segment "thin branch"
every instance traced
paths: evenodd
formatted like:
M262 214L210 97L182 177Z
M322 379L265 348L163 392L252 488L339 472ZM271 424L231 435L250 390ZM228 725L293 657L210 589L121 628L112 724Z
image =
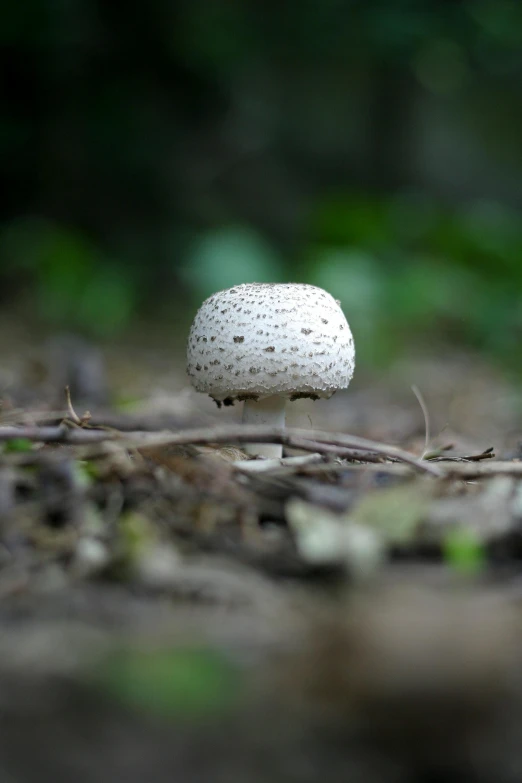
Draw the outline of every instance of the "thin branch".
M67 408L69 413L69 416L73 423L79 426L86 426L91 418L91 415L89 411L86 411L80 418L74 408L71 397L70 387L66 385L65 389L66 399Z
M332 455L347 460L362 460L365 462L382 463L384 458L382 455L373 454L368 451L351 449L311 440L308 438L301 438L292 436L292 448L308 451L312 450L320 454L327 455Z
M445 462L443 463L452 462L479 462L481 461L495 459L494 447L490 447L478 454L458 456L454 457L446 455L438 455L429 459L433 462Z
M16 439L22 439L42 443L56 443L76 445L86 445L115 439L114 432L108 430L71 427L63 423L58 425L46 426L0 426L0 442L5 442Z
M430 420L429 412L423 396L420 390L416 385L412 385L411 389L415 396L419 404L424 418L425 428L425 443L422 458L425 457L429 450L429 445L431 441Z
M293 428L285 429L267 427L234 425L225 427L207 428L186 430L176 433L152 434L139 432L123 434L115 430L88 428L75 428L63 423L57 426L37 427L31 426L9 427L0 427L0 441L22 438L37 442L83 445L118 439L126 448L155 447L182 445L202 445L212 443L244 442L278 443L291 448L299 448L306 451L318 451L318 444L324 444L337 448L339 453L347 449L368 452L404 462L421 471L439 477L446 475L440 468L429 462L421 460L409 452L392 445L388 445L355 436L318 430L309 430ZM335 453L333 449L329 449L328 453Z
M450 479L470 480L500 476L522 477L522 462L515 461L466 462L441 461L437 464L444 469L444 477ZM379 464L354 464L349 466L351 470L358 472L376 472L399 476L405 476L409 475L409 467L405 464L387 462ZM335 473L346 470L346 465L337 463L324 463L322 464L313 464L303 467L303 471L308 475Z
M79 426L81 426L81 418L77 415L75 410L73 406L70 391L70 386L65 386L66 401L67 407L70 419Z

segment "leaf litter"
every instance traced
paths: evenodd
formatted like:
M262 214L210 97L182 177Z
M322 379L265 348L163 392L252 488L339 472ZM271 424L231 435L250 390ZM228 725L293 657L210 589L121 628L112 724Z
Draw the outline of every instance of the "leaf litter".
M127 780L210 779L294 781L304 744L308 747L307 780L336 780L345 775L376 783L396 780L397 769L411 780L433 779L441 759L464 780L518 780L522 692L518 663L522 634L519 610L522 502L522 465L517 456L500 460L488 446L476 453L426 441L418 452L336 431L290 429L277 435L287 448L283 460L247 459L239 427L200 423L190 416L171 427L138 414L78 413L69 394L63 411L13 407L0 425L0 617L4 631L0 651L4 743L0 743L0 773L15 767L24 780L38 780L38 768L17 744L12 716L24 715L27 745L42 754L45 770L61 771L48 747L53 736L69 737L56 757L85 764L86 752L77 746L77 727L87 725L93 709L99 722L97 749L119 728L138 759ZM114 744L99 758L87 780L115 780L125 768L125 756ZM483 737L489 738L479 774L463 747L483 754Z

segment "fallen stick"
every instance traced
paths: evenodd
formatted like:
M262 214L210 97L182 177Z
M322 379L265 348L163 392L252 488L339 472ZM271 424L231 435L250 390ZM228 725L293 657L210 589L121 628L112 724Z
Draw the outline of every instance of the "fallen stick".
M42 443L55 443L79 445L87 445L104 441L116 439L115 432L110 430L76 427L62 423L58 425L40 426L35 425L7 426L0 426L0 442L7 442L19 439Z
M351 435L293 428L285 429L267 427L234 425L223 427L190 429L174 433L162 433L154 434L139 432L122 433L113 429L99 429L88 427L79 427L63 422L54 426L12 426L0 427L0 442L18 439L24 439L34 442L76 445L86 445L108 441L118 441L128 448L177 446L182 445L197 445L239 442L279 443L285 446L311 452L319 452L323 445L322 451L343 456L347 449L361 451L406 463L421 471L437 477L443 477L446 473L437 466L393 445L388 445Z
M488 462L446 461L441 460L436 463L443 469L445 479L456 479L469 480L499 476L505 476L522 477L522 461L492 461ZM349 464L349 470L357 472L366 472L387 473L391 475L402 476L411 475L406 464L397 462L382 462L378 464L369 463L365 464ZM331 463L303 465L303 472L307 475L319 475L345 471L347 466L340 463Z

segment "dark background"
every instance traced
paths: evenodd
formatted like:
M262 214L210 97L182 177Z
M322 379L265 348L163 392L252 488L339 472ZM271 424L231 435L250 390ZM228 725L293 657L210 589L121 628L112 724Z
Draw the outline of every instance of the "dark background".
M2 90L0 126L0 303L2 310L50 331L67 328L105 342L122 335L137 324L161 323L184 334L196 306L212 291L243 281L292 280L319 284L341 299L357 340L359 364L384 366L416 347L433 354L455 345L479 353L512 370L518 370L522 320L522 4L516 0L158 0L122 5L92 0L31 0L4 5L0 27Z

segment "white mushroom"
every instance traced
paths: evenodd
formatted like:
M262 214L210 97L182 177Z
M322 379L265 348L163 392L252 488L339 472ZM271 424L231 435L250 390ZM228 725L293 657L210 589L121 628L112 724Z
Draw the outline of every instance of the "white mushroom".
M302 398L329 398L338 390L348 387L354 370L355 356L353 338L348 324L339 304L329 293L315 286L292 284L242 284L215 294L205 301L197 312L189 334L187 354L187 371L193 385L199 391L209 394L218 404L230 405L237 401L244 401L243 422L249 424L265 424L280 428L284 426L286 401ZM270 457L281 457L281 445L253 444L247 448L250 453Z

